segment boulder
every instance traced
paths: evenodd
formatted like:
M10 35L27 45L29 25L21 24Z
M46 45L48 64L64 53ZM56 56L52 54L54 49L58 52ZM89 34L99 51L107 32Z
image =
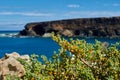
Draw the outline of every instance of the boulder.
M10 54L5 54L5 56L4 57L0 59L0 80L6 80L6 76L10 75L19 77L23 77L24 76L26 72L23 65L16 59L20 58L23 59L29 62L30 60L30 59L28 55L24 55L20 56L18 53L14 52Z
M8 54L7 52L4 57L0 59L0 61L3 61L8 58L12 57L16 59L20 58L23 59L28 62L30 61L30 59L29 55L19 55L19 53L15 52Z
M8 58L10 57L17 58L21 56L16 52L14 52L10 54L6 53L5 56L5 58Z
M69 37L73 36L73 32L70 30L64 30L62 33L63 36L68 36Z
M6 78L6 76L10 75L14 75L20 77L24 76L25 74L25 70L23 65L21 65L21 63L14 58L12 57L10 57L6 59L5 60L0 62L0 80L5 80Z

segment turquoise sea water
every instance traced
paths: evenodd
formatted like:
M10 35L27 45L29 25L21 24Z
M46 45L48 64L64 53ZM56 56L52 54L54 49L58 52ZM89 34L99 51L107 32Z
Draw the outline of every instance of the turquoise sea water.
M6 53L17 52L21 54L33 54L33 53L37 54L42 55L42 54L47 56L48 57L52 56L52 54L53 52L58 50L59 46L50 38L46 38L38 37L40 38L26 37L12 37L7 35L7 36L3 34L12 34L17 33L16 31L12 32L14 31L3 31L1 32L0 33L0 34L4 35L4 36L1 36L0 39L0 57L1 57Z
M6 53L17 52L21 54L31 54L35 53L41 55L47 55L45 56L50 57L52 56L54 51L58 51L59 47L56 42L54 42L51 38L35 37L12 37L14 36L11 36L15 34L19 32L17 31L0 31L0 58L3 57L4 54ZM116 38L112 39L108 38L78 38L80 39L84 39L88 42L90 43L94 43L95 39L97 39L103 42L105 41L111 43L115 43L119 41L120 41L120 38Z

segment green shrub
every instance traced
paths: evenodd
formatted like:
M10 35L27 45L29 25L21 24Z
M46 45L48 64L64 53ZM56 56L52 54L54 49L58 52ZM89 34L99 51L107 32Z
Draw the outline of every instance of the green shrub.
M31 57L31 61L30 63L24 62L26 61L20 60L20 61L24 66L26 70L26 74L23 78L23 80L120 80L120 50L118 49L119 43L109 45L107 42L103 42L97 41L93 44L88 43L84 40L75 40L71 39L70 41L65 40L65 39L60 37L59 35L55 36L53 34L52 39L55 41L59 44L61 48L57 54L56 51L51 59L47 59L47 57L42 55L41 58L43 59L43 63L39 62L38 59L39 56L35 55L32 55Z
M63 70L62 73L60 72L57 72L64 77L69 78L75 80L75 79L90 80L116 80L120 79L120 50L118 49L119 43L114 44L110 45L106 42L102 43L102 42L96 40L95 44L92 44L88 43L84 40L75 40L71 39L69 42L63 38L63 39L59 36L53 36L53 40L54 40L61 46L62 50L59 54L61 58L60 57L61 61L59 65L59 67L60 71ZM66 52L67 51L71 53L71 56L68 56ZM72 55L74 55L74 59L71 58L73 58ZM63 72L64 74L63 76L62 74Z

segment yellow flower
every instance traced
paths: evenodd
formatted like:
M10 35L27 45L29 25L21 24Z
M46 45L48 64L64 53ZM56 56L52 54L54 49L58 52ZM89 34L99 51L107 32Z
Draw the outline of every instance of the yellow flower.
M93 51L94 50L89 50L89 53L92 53Z
M52 73L53 72L49 71L48 74L51 75Z
M35 80L35 78L31 78L31 80Z
M74 53L74 50L72 49L69 51L72 53Z

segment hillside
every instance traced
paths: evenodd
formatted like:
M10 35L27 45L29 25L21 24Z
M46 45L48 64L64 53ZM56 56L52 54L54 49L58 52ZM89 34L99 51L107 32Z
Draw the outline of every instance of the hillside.
M101 18L86 18L70 19L53 21L39 22L29 23L25 25L25 29L21 31L20 30L20 35L29 36L42 36L46 33L51 33L52 31L56 33L57 34L64 35L62 36L75 37L73 36L82 37L86 36L89 37L93 36L102 37L120 37L120 17L103 17Z

